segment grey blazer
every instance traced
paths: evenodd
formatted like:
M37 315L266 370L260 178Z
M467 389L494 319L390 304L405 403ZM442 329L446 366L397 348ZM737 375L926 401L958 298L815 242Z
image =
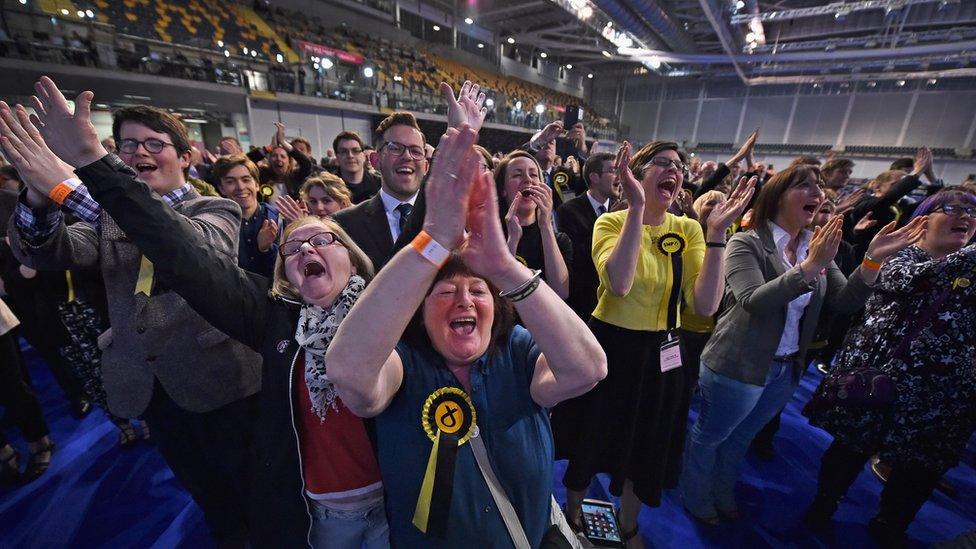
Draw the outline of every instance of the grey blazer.
M725 257L726 287L721 313L714 332L703 351L701 363L713 371L741 382L763 386L785 326L788 303L809 290L813 292L800 323L798 357L795 361L794 377L799 380L804 357L813 337L822 307L842 313L854 312L863 306L872 291L860 276L860 266L846 279L834 263L809 284L804 281L798 266L787 270L768 227L738 233L729 240Z
M103 210L99 230L87 223L61 224L49 238L35 245L27 242L16 228L16 218L11 218L9 233L14 254L25 265L44 270L58 270L99 266L105 281L111 329L99 338L99 346L103 349L102 372L109 410L120 417L136 417L143 413L151 400L155 378L179 407L195 413L208 412L257 392L261 385L261 356L209 325L174 292L165 290L156 279L151 297L134 293L142 256L135 245L128 241L113 219ZM202 197L194 190L175 206L176 211L192 220L203 240L236 260L241 209L234 202L222 198Z

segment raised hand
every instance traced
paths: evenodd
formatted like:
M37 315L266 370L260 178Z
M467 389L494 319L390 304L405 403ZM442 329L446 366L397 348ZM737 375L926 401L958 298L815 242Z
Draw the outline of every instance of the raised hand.
M842 238L843 215L833 215L824 226L815 228L809 244L808 255L802 267L812 269L814 273L818 273L830 265L836 255Z
M511 201L510 205L505 217L507 233L507 246L510 252L515 255L519 243L522 235L522 227L517 212L520 201L523 200L521 193L517 193Z
M864 231L872 227L877 224L877 220L873 219L871 212L869 212L864 216L855 224L854 229L855 232Z
M286 222L291 223L299 219L310 215L307 206L303 202L299 202L287 195L282 195L275 201L274 205L278 210Z
M740 148L730 160L726 162L726 165L730 167L744 159L751 157L753 149L759 136L759 127L753 132L752 132Z
M437 153L433 161L425 190L425 196L427 204L424 222L424 230L436 241L448 249L455 249L461 242L464 235L466 207L475 175L479 173L478 154L473 147L479 134L466 124L460 130L449 127L437 146Z
M586 154L587 150L585 128L582 123L577 122L567 133L567 139L573 141L578 151L583 154Z
M557 120L545 126L537 135L530 144L532 148L537 150L542 148L565 132L562 121Z
M6 156L15 167L28 188L28 200L34 207L50 204L48 196L53 188L62 181L74 177L73 169L54 154L48 146L22 106L18 105L16 117L5 102L0 101L0 144Z
M860 188L850 193L838 201L836 208L835 213L842 214L853 208L861 198L865 195L866 191L864 188Z
M893 221L882 228L875 236L869 244L866 255L877 261L882 262L892 255L917 242L924 237L927 227L927 216L920 216L913 219L902 228L895 230L897 222Z
M615 159L614 165L618 178L622 185L625 198L629 208L643 209L645 201L644 191L641 184L634 175L629 165L631 160L632 146L629 142L625 141L619 150Z
M917 152L915 156L913 170L910 174L917 176L930 171L932 166L933 158L931 150L925 147L921 147Z
M292 148L291 144L287 140L285 136L285 125L279 122L275 122L276 132L273 138L272 145L273 149L279 147L284 148L286 152L291 152Z
M91 122L90 111L94 93L85 90L75 98L75 107L73 112L65 97L49 77L43 75L34 85L36 95L32 96L32 102L37 114L35 124L43 139L54 154L75 168L83 167L98 160L107 154L100 142L95 128Z
M263 253L268 251L276 240L278 233L278 224L270 219L265 219L262 224L257 236L257 246L259 251Z
M733 221L742 215L754 192L758 180L755 175L746 181L746 177L741 178L730 196L726 201L715 206L708 217L707 224L708 233L706 236L709 241L724 241L726 231Z
M458 96L455 97L453 88L443 81L440 86L441 95L447 107L448 127L459 129L466 123L475 131L479 131L487 114L487 110L484 106L486 95L480 91L480 85L466 80L463 84Z
M461 257L465 264L475 272L498 285L499 278L521 267L507 247L505 238L501 229L495 184L491 173L483 173L475 178L471 189L466 216L469 233L460 249Z

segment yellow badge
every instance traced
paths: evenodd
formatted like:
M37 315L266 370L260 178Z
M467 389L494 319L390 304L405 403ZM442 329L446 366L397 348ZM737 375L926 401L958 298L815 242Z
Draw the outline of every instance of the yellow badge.
M461 389L453 387L444 387L431 394L425 401L422 412L422 426L428 437L433 441L437 438L438 431L459 437L458 444L463 444L471 437L474 432L476 424L476 413L470 397Z
M569 182L569 175L564 172L556 172L552 177L553 184L561 187L567 185Z
M681 236L675 233L667 233L658 238L657 244L659 249L663 254L668 255L677 254L682 252L685 246L685 241Z
M954 287L965 288L970 286L971 282L968 278L960 277L955 279L954 283Z
M260 195L266 199L270 197L274 194L274 188L270 185L260 185Z

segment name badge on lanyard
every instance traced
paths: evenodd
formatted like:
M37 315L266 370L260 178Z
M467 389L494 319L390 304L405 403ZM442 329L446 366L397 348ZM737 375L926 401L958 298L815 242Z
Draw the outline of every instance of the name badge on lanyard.
M660 362L661 372L663 373L682 366L680 343L678 336L669 331L666 340L661 344L660 351Z
M660 349L660 367L662 373L678 368L682 366L681 357L680 342L675 329L677 325L680 300L683 265L682 256L685 246L685 240L678 233L668 233L661 236L658 241L658 250L670 259L672 275L671 291L668 299L667 338L662 343Z

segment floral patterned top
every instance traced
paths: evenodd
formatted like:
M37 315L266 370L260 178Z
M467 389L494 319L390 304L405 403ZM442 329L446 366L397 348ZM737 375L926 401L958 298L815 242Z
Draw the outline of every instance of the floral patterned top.
M897 401L889 408L878 411L836 406L825 410L808 410L811 424L822 427L851 448L865 454L879 451L885 463L921 466L938 472L956 464L976 424L976 246L971 245L936 261L917 246L907 248L890 259L883 268L875 292L867 303L863 322L850 330L836 367L842 371L863 368L877 368L892 377L898 390ZM941 303L934 312L929 310L939 299ZM912 338L908 345L900 345L907 336Z

